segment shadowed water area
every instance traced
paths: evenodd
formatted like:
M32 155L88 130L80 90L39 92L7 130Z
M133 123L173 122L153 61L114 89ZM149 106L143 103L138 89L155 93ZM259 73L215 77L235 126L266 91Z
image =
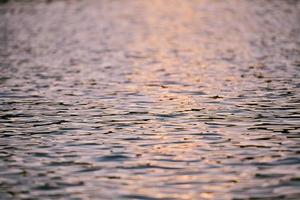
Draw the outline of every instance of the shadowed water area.
M0 199L215 199L300 199L300 1L236 0L213 1L207 0L118 0L91 0L85 1L73 0L47 1L1 1L0 8Z

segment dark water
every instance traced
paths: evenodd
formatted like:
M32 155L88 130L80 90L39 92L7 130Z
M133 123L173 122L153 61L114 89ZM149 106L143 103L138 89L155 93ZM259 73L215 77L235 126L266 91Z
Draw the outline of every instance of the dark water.
M0 199L250 199L300 199L300 1L234 0L221 1L195 0L184 1L176 0L133 1L127 0L101 0L77 1L61 1L11 1L0 5Z

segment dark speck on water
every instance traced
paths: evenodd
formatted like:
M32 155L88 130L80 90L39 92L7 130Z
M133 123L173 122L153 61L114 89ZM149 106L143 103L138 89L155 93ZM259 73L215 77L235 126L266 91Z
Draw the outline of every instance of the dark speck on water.
M154 0L150 1L126 0L119 1L105 0L72 1L66 0L0 0L0 200L21 199L214 199L300 199L300 24L300 0L277 1L261 0L225 0L221 1L201 0Z

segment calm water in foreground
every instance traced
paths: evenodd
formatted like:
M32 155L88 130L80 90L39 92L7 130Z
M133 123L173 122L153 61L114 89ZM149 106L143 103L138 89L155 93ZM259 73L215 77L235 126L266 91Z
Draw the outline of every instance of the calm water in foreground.
M153 0L149 1L119 0L12 1L0 4L0 199L192 199L300 199L300 1L234 0L217 1L201 0Z

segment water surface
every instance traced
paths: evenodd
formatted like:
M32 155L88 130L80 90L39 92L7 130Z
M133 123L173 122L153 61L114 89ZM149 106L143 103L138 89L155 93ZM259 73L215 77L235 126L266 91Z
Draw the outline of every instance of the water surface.
M197 0L112 1L108 0L66 1L11 1L0 4L0 183L0 199L251 199L300 199L300 37L300 1L234 0L219 1Z

